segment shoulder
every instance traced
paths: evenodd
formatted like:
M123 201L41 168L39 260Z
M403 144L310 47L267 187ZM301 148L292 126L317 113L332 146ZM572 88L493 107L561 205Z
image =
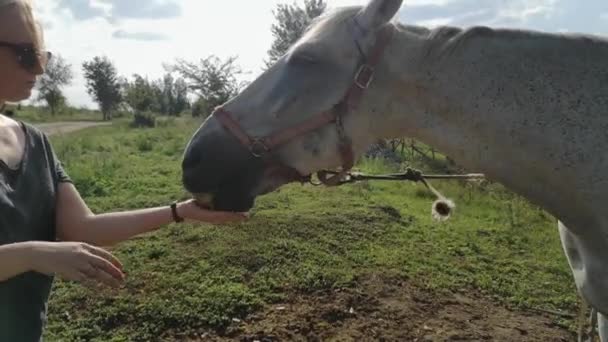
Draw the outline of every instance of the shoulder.
M25 133L26 141L31 147L36 148L40 147L45 150L51 149L51 146L49 140L47 136L44 132L34 125L30 123L25 122L4 116L0 116L0 125L3 125L8 128L17 131L21 131Z
M29 123L18 120L4 115L0 115L0 125L8 128L16 130L21 130L23 127L29 133L34 134L39 136L43 136L45 134L33 125Z
M48 138L46 134L44 132L34 125L30 123L25 122L18 120L12 120L16 122L15 123L19 128L24 130L26 134L27 135L31 138L42 141L46 143L48 143Z
M37 127L32 124L24 122L20 122L18 123L24 127L27 134L33 137L39 138L45 141L48 141L48 138L46 134L41 130Z
M0 129L6 129L7 131L14 130L18 130L20 127L20 123L17 121L9 117L4 115L0 115Z

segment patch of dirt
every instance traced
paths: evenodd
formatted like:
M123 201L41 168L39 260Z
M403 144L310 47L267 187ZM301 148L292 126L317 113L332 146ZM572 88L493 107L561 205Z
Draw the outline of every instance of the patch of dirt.
M374 276L360 282L357 287L313 295L300 295L283 304L276 304L242 321L236 320L225 336L205 333L189 341L241 341L246 342L293 341L494 341L571 341L576 339L570 332L554 323L556 317L530 312L512 311L485 298L471 293L439 296L414 286L406 281Z
M62 122L44 123L36 124L35 126L42 131L48 135L65 134L87 128L92 127L100 126L111 125L111 122L101 122L76 121L72 122Z

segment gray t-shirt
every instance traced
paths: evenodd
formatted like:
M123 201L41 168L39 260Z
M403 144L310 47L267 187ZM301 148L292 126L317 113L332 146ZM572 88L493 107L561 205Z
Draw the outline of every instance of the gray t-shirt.
M70 182L70 178L63 169L46 136L31 125L20 123L26 138L26 144L22 161L18 169L12 169L0 160L0 245L29 241L56 241L55 216L57 188L60 182ZM29 272L0 283L0 341L40 341L46 321L46 306L52 286L53 277L33 272Z

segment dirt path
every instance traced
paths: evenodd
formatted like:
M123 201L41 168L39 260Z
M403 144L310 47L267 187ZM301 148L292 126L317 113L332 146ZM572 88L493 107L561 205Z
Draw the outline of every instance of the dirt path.
M48 135L64 134L76 131L87 128L99 126L104 126L111 125L111 122L97 122L77 121L72 122L62 122L44 123L36 124L34 125Z
M465 291L448 295L438 295L411 285L408 281L379 276L363 280L355 288L308 295L297 295L284 302L273 305L241 322L236 323L222 336L207 333L187 341L240 341L244 342L305 341L407 341L418 342L441 341L516 341L563 342L576 340L574 336L559 324L556 316L508 309L481 295Z

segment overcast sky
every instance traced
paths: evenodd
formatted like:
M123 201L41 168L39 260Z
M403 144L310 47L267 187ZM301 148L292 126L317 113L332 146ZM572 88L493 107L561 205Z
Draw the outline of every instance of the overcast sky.
M93 102L86 92L81 71L82 63L98 55L106 55L115 63L121 75L130 76L135 73L146 75L152 79L160 78L164 72L162 64L181 58L195 60L212 54L221 57L238 56L238 64L249 73L244 79L251 79L260 73L272 41L270 26L274 21L272 10L280 3L291 3L292 0L66 0L36 0L38 18L43 22L48 49L65 57L73 66L76 76L74 84L65 91L70 105L94 107ZM608 35L608 0L406 0L398 15L399 21L432 27L446 24L464 27L472 25L482 25L537 29L555 32L577 32ZM327 0L329 7L366 4L367 0Z

